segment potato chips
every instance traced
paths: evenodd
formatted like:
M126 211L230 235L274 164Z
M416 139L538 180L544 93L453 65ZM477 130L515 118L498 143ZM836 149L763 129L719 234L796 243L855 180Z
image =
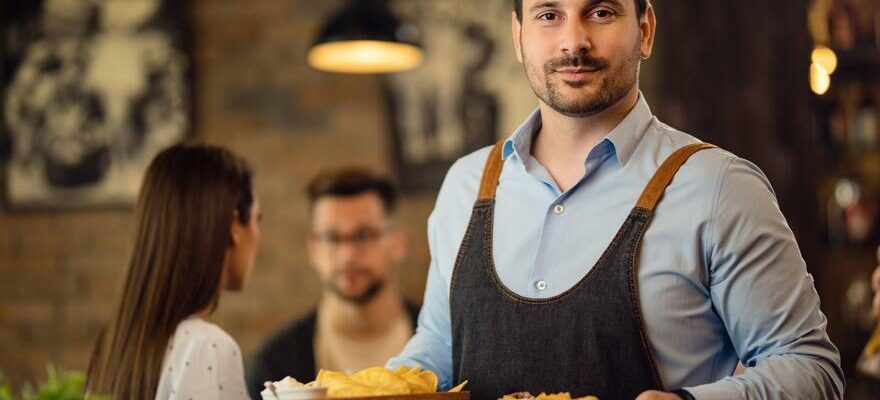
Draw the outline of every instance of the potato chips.
M402 366L392 371L382 367L372 367L357 372L350 375L340 372L321 370L318 374L316 380L321 387L328 389L327 398L361 397L391 395L436 393L439 378L432 371L422 370L417 367L408 367Z
M591 396L576 398L572 398L569 392L564 392L552 394L541 393L536 397L527 392L517 392L519 393L514 393L503 396L500 400L599 400L597 397Z

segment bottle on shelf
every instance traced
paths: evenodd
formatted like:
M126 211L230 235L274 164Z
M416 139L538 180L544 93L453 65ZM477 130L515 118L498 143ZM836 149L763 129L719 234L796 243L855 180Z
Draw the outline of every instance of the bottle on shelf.
M872 335L861 354L856 365L856 369L862 374L873 378L880 379L880 321L878 321ZM877 279L872 279L872 286L875 291L880 290L880 282L877 282ZM880 246L877 247L877 260L879 266L880 264ZM872 278L876 278L874 275Z

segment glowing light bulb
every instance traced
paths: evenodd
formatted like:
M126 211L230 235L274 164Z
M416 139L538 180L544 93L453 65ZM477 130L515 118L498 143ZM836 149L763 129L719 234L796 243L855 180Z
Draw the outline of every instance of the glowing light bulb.
M830 87L831 83L830 73L821 65L817 63L812 63L809 70L809 78L811 90L818 95L822 95L826 93Z
M838 59L833 50L825 46L819 45L814 48L811 55L811 60L812 62L821 66L827 71L828 75L830 75L834 73L838 65Z
M342 41L325 43L314 46L307 55L309 65L315 69L332 72L361 74L368 73L383 73L403 71L417 67L423 59L422 51L418 47L409 44L371 40L356 40L352 41Z

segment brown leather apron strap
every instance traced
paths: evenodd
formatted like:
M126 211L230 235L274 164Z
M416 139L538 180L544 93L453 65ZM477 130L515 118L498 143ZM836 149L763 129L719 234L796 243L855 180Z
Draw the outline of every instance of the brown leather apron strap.
M494 199L503 164L502 154L502 150L505 140L503 139L497 142L492 149L486 161L481 180L478 196L478 200Z
M642 193L635 207L649 210L653 210L673 178L683 164L694 154L699 151L716 147L715 145L700 142L684 146L671 154L658 169ZM495 144L490 152L485 164L478 193L478 200L494 199L503 165L502 151L505 140L501 139Z
M681 166L695 153L702 150L716 147L715 145L704 143L694 143L683 147L677 150L668 157L658 169L642 193L635 207L652 211L659 201L667 187Z

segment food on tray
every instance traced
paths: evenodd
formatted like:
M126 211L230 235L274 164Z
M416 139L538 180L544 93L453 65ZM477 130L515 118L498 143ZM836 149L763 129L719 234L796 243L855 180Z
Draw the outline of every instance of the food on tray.
M272 383L273 387L277 389L300 389L311 388L318 387L312 382L308 383L310 384L305 384L298 381L294 378L288 376L277 382Z
M313 381L307 384L304 384L291 377L288 376L279 381L265 383L266 388L261 393L262 400L295 400L324 399L326 390L318 386L317 382Z
M577 398L572 398L569 392L564 392L552 394L540 393L537 397L528 392L516 392L504 396L499 400L600 400L594 396L589 396Z
M316 381L319 386L327 389L327 397L331 398L413 394L435 393L437 391L438 379L433 372L415 367L408 367L402 366L392 371L382 367L372 367L350 374L340 372L321 370L318 374Z
M504 396L500 399L498 400L531 400L535 397L528 392L514 392L516 393L511 393Z
M321 370L314 381L304 384L289 376L279 382L266 382L267 389L260 393L264 400L293 400L327 398L344 398L395 395L412 395L437 393L438 377L433 372L415 367L401 366L394 370L390 370L383 367L371 367L351 374L333 371ZM451 391L460 391L467 382L465 381Z
M460 392L468 383L469 382L468 380L464 380L458 385L449 390L450 393Z

